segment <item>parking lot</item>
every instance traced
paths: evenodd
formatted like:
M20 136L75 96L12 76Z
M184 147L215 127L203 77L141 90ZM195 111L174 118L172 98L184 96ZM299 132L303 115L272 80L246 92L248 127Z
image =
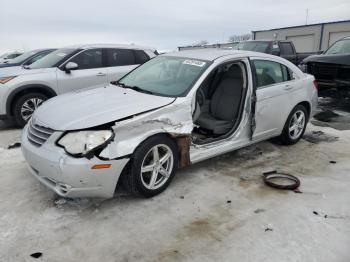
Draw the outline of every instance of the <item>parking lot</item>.
M350 132L347 108L331 98L320 99L320 113L309 125L303 139L298 144L288 147L272 142L264 142L192 166L179 171L170 187L163 193L151 199L141 199L132 197L120 190L112 200L89 199L70 200L57 197L42 185L27 172L20 148L16 147L21 131L3 123L0 132L0 186L0 211L0 261L216 261L348 261L350 238L350 190L350 160ZM294 175L301 179L300 193L279 190L268 187L262 183L262 172L276 170ZM29 256L37 252L43 253L39 260Z

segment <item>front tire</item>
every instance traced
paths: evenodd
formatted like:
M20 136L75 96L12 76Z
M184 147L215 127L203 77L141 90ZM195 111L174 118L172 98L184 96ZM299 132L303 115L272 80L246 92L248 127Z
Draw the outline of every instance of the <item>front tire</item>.
M45 101L49 98L45 95L40 93L29 93L18 98L14 104L13 111L14 115L14 119L16 123L19 127L23 127L30 119L35 110Z
M287 145L291 145L296 143L300 140L304 133L307 125L308 119L308 113L306 109L303 105L297 105L292 111L288 117L281 135L280 134L280 139L283 144Z
M123 183L126 188L131 194L146 197L151 197L159 194L166 189L172 180L176 172L178 164L178 153L177 146L174 140L165 135L157 135L148 139L139 146L135 151L131 160L130 160L128 172L123 177Z

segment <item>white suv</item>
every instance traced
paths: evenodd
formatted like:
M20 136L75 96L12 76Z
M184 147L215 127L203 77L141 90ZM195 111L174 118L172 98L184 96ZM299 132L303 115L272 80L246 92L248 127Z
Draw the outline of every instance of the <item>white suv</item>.
M91 45L87 46L76 46L59 49L32 64L28 67L17 69L19 70L9 71L9 75L0 75L0 119L14 119L17 125L24 126L31 116L35 109L39 106L46 100L54 96L64 93L84 88L96 87L106 85L110 82L118 80L127 73L139 65L149 60L156 55L156 51L150 48L141 47L132 45Z

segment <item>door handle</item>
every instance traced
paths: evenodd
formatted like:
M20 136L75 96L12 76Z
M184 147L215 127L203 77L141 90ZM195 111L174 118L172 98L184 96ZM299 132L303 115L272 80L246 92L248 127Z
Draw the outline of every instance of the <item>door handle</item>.
M289 90L293 89L293 86L287 85L285 85L284 90Z
M95 75L97 76L105 76L107 74L100 72Z

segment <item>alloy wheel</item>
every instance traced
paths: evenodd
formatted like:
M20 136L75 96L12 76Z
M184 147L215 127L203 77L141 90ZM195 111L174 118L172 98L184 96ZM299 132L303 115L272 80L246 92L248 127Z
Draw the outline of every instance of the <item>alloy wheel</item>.
M143 184L146 188L151 190L155 190L163 186L168 180L173 170L174 160L173 152L168 145L162 144L158 144L151 148L147 153L144 158L142 162L140 176L141 174L141 180Z
M304 112L301 110L299 110L295 112L292 117L289 124L289 136L294 140L298 139L303 132L305 126L306 120Z
M34 112L44 101L43 99L37 98L30 98L23 103L21 109L21 117L27 122L31 117Z

